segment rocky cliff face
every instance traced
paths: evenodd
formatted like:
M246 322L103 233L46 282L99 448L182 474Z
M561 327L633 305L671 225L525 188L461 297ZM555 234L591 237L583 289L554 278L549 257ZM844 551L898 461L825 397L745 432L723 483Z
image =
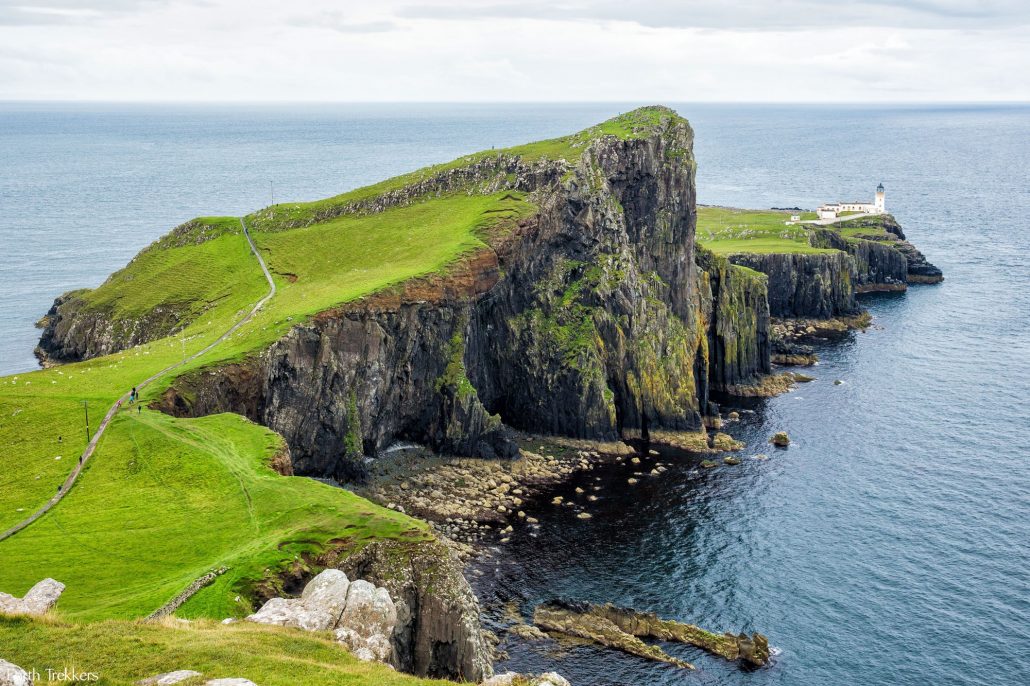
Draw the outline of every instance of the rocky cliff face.
M56 298L51 308L37 325L43 330L35 354L44 365L82 360L109 354L150 341L174 330L180 320L180 314L173 307L157 307L140 318L120 319L113 317L105 310L88 307L82 297L85 291L71 291Z
M607 439L647 434L650 428L697 430L708 407L709 378L721 386L768 372L768 314L761 275L711 260L703 273L695 264L693 135L686 122L669 114L649 136L624 140L610 135L590 140L575 166L562 161L541 164L506 179L531 194L540 210L506 235L490 239L491 248L467 259L446 276L426 278L325 313L294 330L250 362L179 379L163 400L164 409L183 416L238 411L280 432L287 439L297 473L332 475L346 480L361 475L363 454L374 455L396 440L412 440L445 452L486 457L511 457L518 453L506 426L582 438Z
M743 253L730 256L731 262L765 274L768 278L768 301L770 314L774 317L801 317L828 318L852 314L858 311L858 305L855 299L855 284L859 278L854 262L848 254L841 252L822 253L788 253L766 254Z
M813 230L810 239L810 244L815 247L836 249L845 252L851 257L855 267L856 276L854 287L857 293L877 291L901 291L906 290L908 266L905 256L890 243L874 241L861 238L846 238L836 231L818 228Z
M702 310L707 314L708 376L712 390L725 390L729 387L754 383L759 375L771 373L770 350L771 341L769 327L768 277L762 273L730 263L726 258L698 249L698 263L702 270L701 274Z
M448 548L440 543L411 543L382 541L371 544L338 565L351 577L360 577L387 588L397 607L397 624L393 639L394 659L401 670L421 676L460 679L476 683L492 674L491 648L481 631L479 603L462 573L462 565Z

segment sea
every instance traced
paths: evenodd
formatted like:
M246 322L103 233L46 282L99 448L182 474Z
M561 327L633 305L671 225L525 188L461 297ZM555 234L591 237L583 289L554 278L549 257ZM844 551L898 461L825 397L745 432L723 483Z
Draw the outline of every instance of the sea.
M819 345L815 380L773 400L723 401L742 415L728 430L747 444L740 465L701 469L696 458L667 451L655 458L672 467L630 489L623 466L592 471L556 491L574 497L574 487L600 487L591 520L578 520L564 508L538 507L539 529L522 528L470 571L491 627L502 629L511 606L529 617L536 603L557 597L623 605L716 630L761 631L776 649L772 665L749 670L683 646L662 646L698 666L692 672L588 645L504 640L498 670L557 670L578 686L669 684L797 685L836 684L1030 684L1030 166L1030 106L789 106L668 103L690 120L696 132L698 202L743 207L814 207L825 201L871 198L878 182L886 186L886 203L912 241L946 274L942 284L862 298L875 323L868 331ZM191 216L247 213L275 201L318 199L461 154L570 133L632 108L635 104L172 105L0 103L0 375L34 369L35 322L64 290L96 286L150 242ZM793 438L788 450L775 450L766 439L782 429Z

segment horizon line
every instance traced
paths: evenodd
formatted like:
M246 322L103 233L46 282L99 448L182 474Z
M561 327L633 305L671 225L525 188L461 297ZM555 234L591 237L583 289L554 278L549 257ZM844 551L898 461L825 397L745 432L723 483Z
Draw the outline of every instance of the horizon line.
M673 99L651 101L644 105L642 100L309 100L305 99L282 100L236 99L231 100L183 99L168 100L152 99L134 100L126 99L0 98L1 104L88 104L131 105L626 105L636 107L666 104L739 105L834 106L845 105L874 107L881 106L1011 106L1030 105L1030 100L886 100L882 101L852 100L819 101L811 100L680 100Z

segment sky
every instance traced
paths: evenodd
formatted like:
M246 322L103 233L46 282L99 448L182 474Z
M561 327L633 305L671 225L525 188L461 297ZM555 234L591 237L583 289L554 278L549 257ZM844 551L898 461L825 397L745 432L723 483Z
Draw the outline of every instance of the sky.
M0 100L378 102L716 101L721 102L1030 102L1030 0L538 0L376 0L0 0Z

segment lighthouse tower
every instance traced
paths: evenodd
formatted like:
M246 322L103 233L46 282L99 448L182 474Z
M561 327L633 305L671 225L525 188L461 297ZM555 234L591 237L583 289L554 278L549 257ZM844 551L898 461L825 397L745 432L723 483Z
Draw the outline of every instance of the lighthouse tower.
M881 182L876 189L874 205L877 213L885 213L885 190L883 185Z

